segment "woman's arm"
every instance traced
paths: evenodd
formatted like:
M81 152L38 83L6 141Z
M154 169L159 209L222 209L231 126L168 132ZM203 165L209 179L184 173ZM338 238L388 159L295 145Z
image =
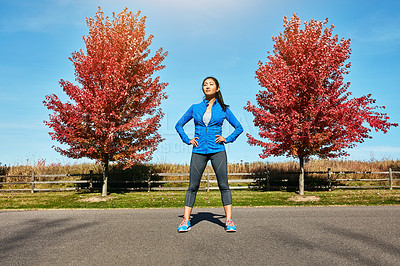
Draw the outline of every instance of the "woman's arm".
M193 104L180 119L175 126L176 131L177 131L181 138L183 142L184 142L189 145L190 143L189 142L191 141L185 132L183 128L184 125L193 118Z
M226 138L226 143L229 143L235 141L238 136L243 132L243 128L239 121L238 121L229 108L227 108L226 111L226 117L227 121L236 129Z

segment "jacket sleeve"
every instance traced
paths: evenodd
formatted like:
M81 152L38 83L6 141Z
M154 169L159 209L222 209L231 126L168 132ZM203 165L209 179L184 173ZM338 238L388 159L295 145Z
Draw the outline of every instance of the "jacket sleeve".
M180 119L175 126L176 131L177 131L180 136L182 140L182 141L189 145L189 144L190 139L189 138L185 132L183 128L184 125L193 118L193 104Z
M226 138L226 143L229 143L235 141L238 136L243 132L243 128L242 126L233 114L231 110L228 107L226 110L226 117L227 121L236 129Z

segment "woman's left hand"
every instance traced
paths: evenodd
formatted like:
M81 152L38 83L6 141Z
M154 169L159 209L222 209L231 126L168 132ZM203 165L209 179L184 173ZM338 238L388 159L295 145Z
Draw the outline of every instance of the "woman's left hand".
M221 142L226 143L226 139L222 136L218 135L214 135L217 137L215 141L217 142L215 143L220 143Z

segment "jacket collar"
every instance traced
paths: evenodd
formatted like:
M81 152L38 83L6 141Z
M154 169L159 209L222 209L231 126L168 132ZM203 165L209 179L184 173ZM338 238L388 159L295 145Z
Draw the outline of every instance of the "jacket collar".
M208 106L209 102L209 100L207 100L204 96L203 100L203 104L204 102L205 106ZM213 104L213 106L217 104L219 104L217 99L216 99Z

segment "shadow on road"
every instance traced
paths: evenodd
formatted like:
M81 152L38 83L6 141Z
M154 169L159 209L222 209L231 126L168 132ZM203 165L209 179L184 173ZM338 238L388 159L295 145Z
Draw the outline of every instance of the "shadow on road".
M203 221L207 221L213 223L222 227L225 227L225 224L220 219L225 217L225 215L216 214L209 212L199 212L195 214L192 214L191 225L192 226L194 226L199 223ZM183 215L179 216L183 218Z
M73 223L73 218L52 219L41 218L37 219L20 220L22 221L20 223L16 222L12 225L2 227L2 234L0 237L0 244L1 250L0 257L0 261L2 261L17 254L24 254L29 251L30 256L34 257L37 253L50 246L55 246L67 236L73 232L83 230L93 226L98 223L91 223L87 222L83 223ZM27 242L31 243L27 251ZM27 260L32 259L29 257L23 258ZM44 240L51 239L50 243Z

